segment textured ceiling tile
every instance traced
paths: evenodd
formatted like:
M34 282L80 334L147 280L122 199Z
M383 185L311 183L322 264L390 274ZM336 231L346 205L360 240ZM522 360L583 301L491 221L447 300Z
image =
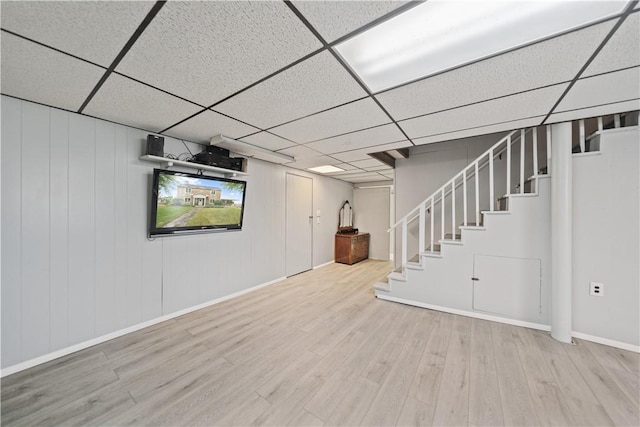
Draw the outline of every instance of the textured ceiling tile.
M357 161L350 162L351 164L352 165L358 168L363 168L384 166L384 163L383 163L378 160L373 158L368 158L370 159Z
M237 138L258 131L256 128L214 112L208 110L170 129L166 134L177 138L184 139L201 144L209 145L211 137L221 134L233 138Z
M588 117L595 117L631 111L640 110L640 99L634 100L582 109L552 114L545 123L556 123L570 121Z
M100 79L106 70L6 33L1 34L1 90L3 94L73 111L77 111Z
M370 167L365 167L364 169L368 171L375 171L381 173L385 172L392 169L391 167L385 164L382 165Z
M416 118L398 123L412 139L432 135L484 126L547 114L569 84L560 84L554 86L527 92L498 99Z
M619 102L640 98L640 67L630 68L625 70L582 79L577 82L559 104L555 111L560 112L584 108L594 106Z
M374 146L363 149L354 150L350 151L346 151L341 153L332 154L331 157L335 158L343 162L350 163L360 160L371 159L368 153L372 153L379 152L396 149L405 148L413 145L408 141L399 142Z
M304 146L297 145L292 147L280 150L278 152L286 155L291 156L296 158L296 160L321 156L323 154Z
M334 166L344 170L342 171L345 171L356 170L357 168L347 163L336 163L338 164L334 164ZM346 173L344 172L336 172L339 173Z
M302 1L296 0L293 3L312 25L323 37L327 42L331 42L390 12L406 3L406 1L310 1L306 0Z
M129 2L119 1L3 1L0 3L2 28L107 67L111 64L152 7L154 2L133 1Z
M491 134L497 132L508 131L540 125L545 116L541 114L541 116L520 120L513 121L487 126L452 132L445 133L421 138L417 138L413 140L416 145L422 145L452 140L474 136ZM497 143L499 138L495 139Z
M614 34L587 69L583 75L583 77L633 66L640 65L640 13L634 13L627 18L621 26Z
M256 2L233 1L175 2L167 2L118 67L118 71L175 94L204 105L210 105L278 70L321 46L317 40L283 2L260 1Z
M329 52L325 51L230 99L216 106L216 110L263 128L271 127L333 107L368 95Z
M286 166L291 167L298 169L306 169L319 166L328 165L335 161L335 160L327 156L321 156L311 157L298 159L297 158L295 162L287 163Z
M296 144L289 141L278 136L271 134L267 132L262 132L255 134L242 138L242 141L264 148L268 150L274 151L289 147L296 145Z
M572 33L438 75L375 96L396 120L400 120L502 96L561 82L572 80L583 65L615 23L610 21L579 31Z
M329 154L368 147L368 146L377 145L404 140L405 137L395 124L389 124L336 137L322 140L307 144L307 146L325 154Z
M148 130L158 132L186 117L198 112L201 108L162 92L116 74L112 73L89 103L83 112L89 115Z
M383 124L390 122L389 118L377 105L373 100L367 98L305 118L271 129L272 132L288 139L301 143L309 142Z

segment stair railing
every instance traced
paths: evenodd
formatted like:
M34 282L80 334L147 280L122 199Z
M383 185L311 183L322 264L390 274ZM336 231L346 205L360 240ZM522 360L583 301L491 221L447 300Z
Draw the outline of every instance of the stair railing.
M512 131L484 152L452 178L414 208L387 230L389 232L401 225L401 264L403 268L407 264L408 256L407 246L408 234L408 225L417 219L419 220L418 249L419 254L426 253L426 211L430 211L430 253L435 252L434 214L436 206L440 203L440 240L445 240L446 217L445 213L446 197L450 195L450 200L452 240L456 241L456 187L462 187L462 194L463 226L469 226L468 213L468 181L474 177L475 189L475 226L480 226L480 197L479 172L488 166L489 170L489 211L495 211L494 178L494 160L506 151L506 177L506 195L511 194L511 146L520 139L520 193L524 193L525 185L525 141L526 133L531 131L532 135L533 169L535 177L538 172L538 147L537 128ZM550 152L550 127L547 125L547 159Z

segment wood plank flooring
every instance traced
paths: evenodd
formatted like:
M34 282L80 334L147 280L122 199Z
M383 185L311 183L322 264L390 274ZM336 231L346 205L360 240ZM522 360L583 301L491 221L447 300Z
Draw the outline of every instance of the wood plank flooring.
M392 270L391 263L370 260L351 266L335 264L289 278L283 282L113 340L1 379L1 425L354 425L640 425L640 358L637 354L580 340L575 346L561 344L542 332L376 300L370 287Z

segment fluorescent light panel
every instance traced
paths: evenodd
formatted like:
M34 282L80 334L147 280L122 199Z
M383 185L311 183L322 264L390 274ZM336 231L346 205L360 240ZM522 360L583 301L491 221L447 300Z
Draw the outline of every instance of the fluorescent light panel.
M337 50L374 93L410 81L430 75L565 31L622 12L626 1L482 1L430 0L336 46ZM541 64L529 64L535 68Z
M323 165L325 166L321 166L310 168L308 170L320 173L326 173L341 172L345 170L343 169L329 165Z

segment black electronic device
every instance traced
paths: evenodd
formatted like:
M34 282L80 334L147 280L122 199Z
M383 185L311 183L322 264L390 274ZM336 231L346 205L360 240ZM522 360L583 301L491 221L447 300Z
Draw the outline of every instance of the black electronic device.
M229 157L231 152L227 149L213 145L210 145L206 147L204 151L222 156Z
M164 137L149 134L147 137L147 147L146 154L155 156L164 157Z

